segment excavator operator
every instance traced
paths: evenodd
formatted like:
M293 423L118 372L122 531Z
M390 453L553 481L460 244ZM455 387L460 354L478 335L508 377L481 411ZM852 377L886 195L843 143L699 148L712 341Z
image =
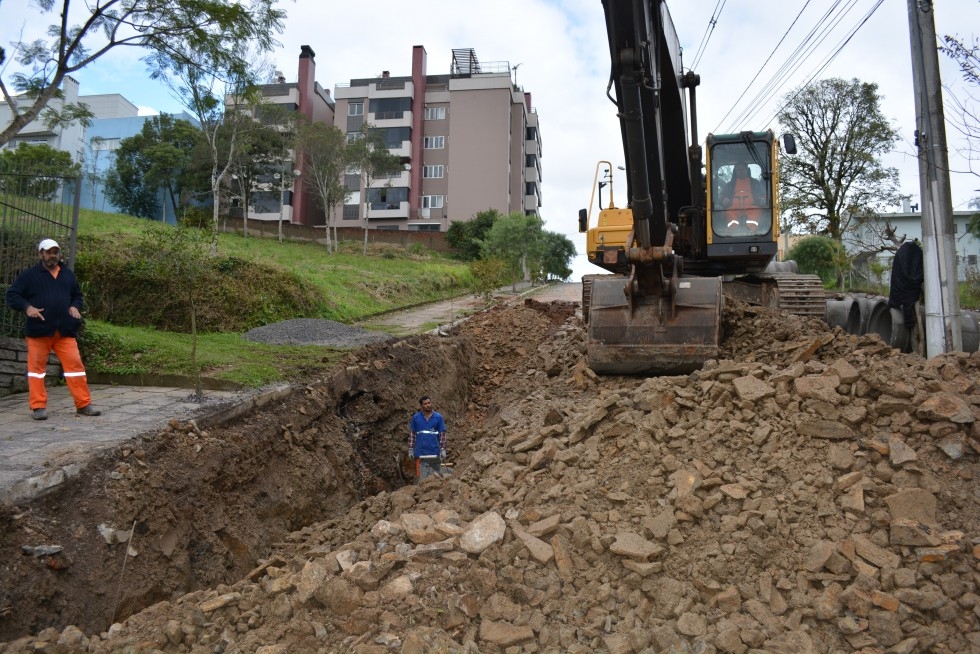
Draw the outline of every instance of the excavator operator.
M765 191L762 182L751 175L748 164L744 162L737 162L734 167L732 177L728 185L719 198L719 206L729 212L726 226L730 234L753 234L759 229L762 210L766 205Z

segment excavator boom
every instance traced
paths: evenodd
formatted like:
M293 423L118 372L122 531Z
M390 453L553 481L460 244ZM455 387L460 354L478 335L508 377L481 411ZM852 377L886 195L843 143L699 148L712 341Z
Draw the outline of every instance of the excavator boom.
M614 87L626 161L628 207L625 213L607 214L607 220L619 219L630 231L618 233L618 241L603 245L602 266L621 274L593 278L588 283L588 331L587 354L590 367L597 372L611 374L681 374L700 368L707 359L718 357L721 334L722 285L719 278L681 277L683 256L675 250L677 236L684 236L677 224L685 206L698 204L692 192L687 137L687 113L679 43L666 5L661 0L603 0L611 57L610 87Z

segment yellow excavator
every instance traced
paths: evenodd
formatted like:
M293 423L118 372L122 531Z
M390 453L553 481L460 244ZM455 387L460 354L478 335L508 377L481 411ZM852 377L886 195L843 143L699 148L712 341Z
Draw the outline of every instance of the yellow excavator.
M691 71L683 72L680 44L664 0L603 0L612 66L607 91L620 119L626 167L627 204L617 208L613 190L613 166L606 160L597 164L590 207L579 211L579 231L587 233L588 260L613 274L583 276L583 314L587 327L587 355L590 368L601 374L687 374L719 355L725 294L761 305L780 308L802 315L823 316L825 300L818 276L800 275L790 266L773 265L778 239L778 143L771 131L708 135L704 152L698 143L695 90L701 79ZM796 152L791 136L783 141L788 153ZM599 215L592 221L596 190L599 195ZM608 186L608 206L603 207L602 189Z

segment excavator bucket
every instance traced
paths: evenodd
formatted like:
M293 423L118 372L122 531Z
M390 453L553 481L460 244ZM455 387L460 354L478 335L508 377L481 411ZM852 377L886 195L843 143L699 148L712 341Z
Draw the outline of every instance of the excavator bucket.
M587 357L590 368L598 374L647 374L660 375L687 374L700 368L707 360L718 358L721 338L721 322L723 299L721 278L684 277L677 280L673 298L653 296L628 298L624 291L628 278L620 276L603 276L592 281L587 334Z

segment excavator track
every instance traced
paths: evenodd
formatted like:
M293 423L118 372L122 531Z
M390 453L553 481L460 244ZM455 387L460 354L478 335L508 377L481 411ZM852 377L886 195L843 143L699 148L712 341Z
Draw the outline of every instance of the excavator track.
M795 315L824 319L826 304L826 296L821 279L816 275L789 273L759 273L740 277L724 283L724 293L731 298L742 300L754 305L775 308Z

